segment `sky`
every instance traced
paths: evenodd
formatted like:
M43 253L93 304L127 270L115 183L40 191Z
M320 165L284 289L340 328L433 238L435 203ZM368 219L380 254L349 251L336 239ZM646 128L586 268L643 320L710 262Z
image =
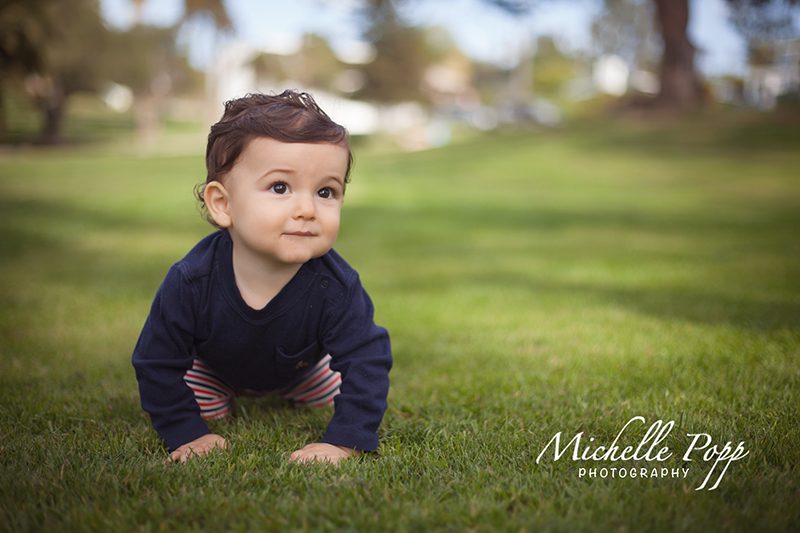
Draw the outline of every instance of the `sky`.
M569 48L591 49L590 24L601 3L597 0L557 0L539 4L529 16L514 18L478 0L417 0L408 3L411 7L406 14L410 22L441 26L447 29L463 52L475 59L511 66L515 61L522 44L533 36L547 34L558 35ZM225 0L237 38L258 46L266 46L277 50L298 41L303 33L313 32L326 37L337 52L344 55L359 50L359 25L352 9L359 4L359 0ZM744 41L728 22L726 0L690 0L691 11L689 35L698 50L697 67L706 75L743 74L746 66ZM201 24L195 24L185 30L179 38L188 46L191 63L201 68L209 64L214 54L214 44L209 28ZM183 0L145 0L142 18L145 23L163 25L174 23L182 14ZM100 0L103 17L113 26L126 27L132 22L132 0Z

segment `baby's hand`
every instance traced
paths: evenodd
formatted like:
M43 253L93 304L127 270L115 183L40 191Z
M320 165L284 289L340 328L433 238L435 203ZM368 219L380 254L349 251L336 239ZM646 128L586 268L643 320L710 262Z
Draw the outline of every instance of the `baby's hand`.
M344 459L346 459L358 453L355 449L324 443L311 443L291 454L290 461L297 462L305 462L318 461L329 462L335 464Z
M215 434L207 434L179 447L170 454L169 460L176 462L184 463L194 456L201 456L206 454L215 448L226 448L227 444L225 440L222 436Z

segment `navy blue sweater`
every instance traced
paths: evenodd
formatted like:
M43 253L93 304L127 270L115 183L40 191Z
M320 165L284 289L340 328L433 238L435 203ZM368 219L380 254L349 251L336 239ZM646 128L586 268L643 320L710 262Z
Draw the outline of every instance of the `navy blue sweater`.
M218 231L201 240L183 259L172 266L157 293L132 357L139 386L142 407L150 416L155 429L170 451L209 432L191 390L182 378L196 357L201 358L233 389L272 390L287 386L302 372L327 352L331 355L330 368L342 374L341 393L334 398L334 414L321 441L366 451L376 450L378 443L377 431L385 412L392 361L388 332L373 322L373 306L355 271L333 250L304 264L290 281L263 309L254 310L243 301L235 282L232 264L232 241L226 231Z

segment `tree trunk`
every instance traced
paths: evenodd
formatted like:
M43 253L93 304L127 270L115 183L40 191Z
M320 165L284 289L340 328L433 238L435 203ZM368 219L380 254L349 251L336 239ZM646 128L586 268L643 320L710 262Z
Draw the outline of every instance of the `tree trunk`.
M697 107L703 103L704 99L703 87L694 67L695 48L688 38L687 31L689 16L689 9L688 0L654 0L660 29L664 46L660 70L660 89L656 101L659 106L688 109Z
M7 133L8 127L7 117L6 110L6 89L4 80L0 80L0 137L2 137Z
M59 144L62 140L62 131L64 119L66 111L68 95L58 83L55 83L52 92L44 103L43 111L44 113L42 130L39 139L40 144Z

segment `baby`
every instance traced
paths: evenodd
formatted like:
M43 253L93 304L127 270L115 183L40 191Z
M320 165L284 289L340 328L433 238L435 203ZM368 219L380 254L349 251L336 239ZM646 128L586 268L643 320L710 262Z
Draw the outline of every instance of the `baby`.
M347 131L328 117L308 94L286 91L279 95L252 94L226 103L222 119L210 128L206 156L207 180L197 192L209 222L220 229L198 242L188 254L170 268L156 295L132 357L143 407L170 452L170 459L181 462L228 445L223 437L210 432L204 420L222 418L232 413L235 395L277 393L296 405L333 406L333 415L322 438L290 454L290 461L337 461L378 447L377 431L386 409L392 360L388 332L373 322L373 306L354 269L332 249L339 230L341 209L352 162Z

